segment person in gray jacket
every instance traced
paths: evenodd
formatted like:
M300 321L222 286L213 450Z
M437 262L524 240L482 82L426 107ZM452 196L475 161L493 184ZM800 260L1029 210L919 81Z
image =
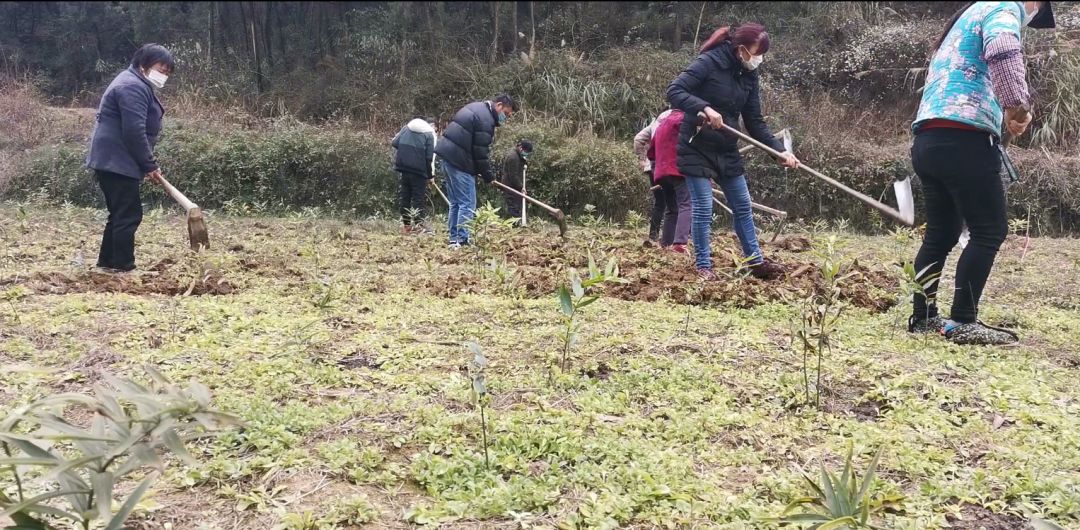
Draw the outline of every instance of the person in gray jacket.
M162 127L164 109L154 90L162 88L176 65L172 55L166 48L156 44L146 44L136 51L128 68L117 75L107 88L100 102L86 160L86 166L95 171L97 180L103 192L109 214L102 238L97 266L109 272L126 272L135 269L134 245L136 231L143 217L140 186L144 178L159 184L162 175L153 151Z
M400 173L400 211L403 223L402 234L408 234L417 231L425 231L423 224L427 187L433 182L436 138L436 131L434 127L434 117L416 117L403 127L393 139L391 145L395 148L394 169Z

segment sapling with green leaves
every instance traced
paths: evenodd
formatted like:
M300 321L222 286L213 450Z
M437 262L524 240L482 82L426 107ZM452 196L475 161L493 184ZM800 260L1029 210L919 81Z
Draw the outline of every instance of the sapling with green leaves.
M490 257L490 251L498 242L500 236L506 234L514 226L517 218L503 219L499 214L499 209L489 202L477 209L474 217L466 223L470 236L470 244L475 256L475 261L478 273L485 262L485 257Z
M879 529L872 524L873 517L881 513L899 509L903 501L903 496L876 494L874 490L876 470L882 453L881 449L876 453L861 478L857 477L852 465L853 447L849 447L844 467L839 477L827 470L823 463L821 467L820 483L811 478L806 472L800 469L803 479L810 489L812 495L796 499L789 504L781 516L769 520L784 525L809 525L810 530L834 530ZM811 511L791 513L801 507L810 507Z
M621 283L626 281L618 277L619 269L615 258L610 258L604 270L599 269L590 250L588 257L588 278L583 280L575 268L571 268L569 272L569 285L560 285L557 290L557 295L565 327L562 335L563 343L561 363L561 369L565 372L567 368L571 349L577 343L580 326L579 315L584 308L595 302L601 297L597 294L591 294L589 290L602 284L612 282Z
M473 357L468 366L468 371L471 381L471 392L480 413L482 432L482 440L484 449L485 467L490 467L489 459L488 438L485 409L489 399L487 390L485 373L488 363L480 345L474 342L470 342L465 344L473 355Z
M913 297L917 295L927 298L928 291L940 280L940 273L927 274L934 264L930 264L917 272L913 262L904 262L901 267L902 271L902 275L900 287L900 302L909 304L913 302ZM927 314L921 316L926 319L929 319L930 303L927 303Z
M96 385L94 395L69 393L49 396L16 409L0 422L0 471L12 478L13 484L0 483L0 518L9 516L20 530L53 530L55 520L62 520L72 527L88 530L92 528L119 530L164 468L157 451L167 450L189 465L197 464L184 445L184 441L219 431L238 422L236 418L211 408L209 389L193 381L186 389L173 384L151 366L145 366L152 382L148 386L106 374L102 377L109 385ZM112 505L117 485L145 468L152 468L113 514ZM87 425L73 419L73 413L91 413ZM14 497L3 494L13 485Z
M797 341L802 351L802 364L805 398L808 404L810 400L811 388L810 366L812 358L816 358L815 406L820 407L822 390L822 369L824 356L831 353L833 343L832 336L843 313L843 307L840 302L842 292L840 283L851 274L842 275L842 260L837 251L837 239L835 235L831 235L815 248L815 253L819 258L818 270L823 281L822 286L805 299L798 329L793 334L793 342Z

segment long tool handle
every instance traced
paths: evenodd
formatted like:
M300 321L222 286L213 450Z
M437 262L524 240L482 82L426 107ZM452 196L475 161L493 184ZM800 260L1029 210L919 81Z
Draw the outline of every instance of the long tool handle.
M527 201L522 197L521 208L521 226L527 226ZM527 194L526 180L528 164L524 164L522 172L522 192Z
M753 202L751 202L751 207L779 217L787 217L787 212L773 208ZM714 194L726 200L726 195L720 190L714 188L713 191Z
M553 215L561 211L546 204L525 194L498 181L492 181L492 183L501 189L508 191L540 207Z
M439 186L432 181L432 185L449 207L450 203L448 199Z
M161 184L164 189L186 212L199 207L191 201L181 192L169 183L164 177L160 177Z
M800 162L797 167L856 198L886 215L900 222L910 226L914 221L895 209L841 183L811 168ZM721 124L722 129L739 137L778 158L782 159L783 155L770 147L743 133L725 124Z

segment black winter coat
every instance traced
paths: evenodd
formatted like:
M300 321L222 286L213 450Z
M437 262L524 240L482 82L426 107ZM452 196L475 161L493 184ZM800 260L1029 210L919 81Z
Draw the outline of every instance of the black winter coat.
M746 70L736 56L731 42L726 42L698 56L668 87L667 97L672 106L685 112L685 116L680 126L677 154L679 171L684 175L716 179L745 175L742 157L738 152L737 136L703 126L698 132L697 125L700 119L696 115L708 105L721 114L725 125L738 129L740 116L748 135L780 152L785 151L782 142L776 138L765 123L761 111L758 72Z
M457 112L437 143L436 152L440 158L460 169L474 175L478 175L486 182L490 183L494 178L490 156L490 152L494 139L495 129L498 125L497 116L491 101L469 103Z

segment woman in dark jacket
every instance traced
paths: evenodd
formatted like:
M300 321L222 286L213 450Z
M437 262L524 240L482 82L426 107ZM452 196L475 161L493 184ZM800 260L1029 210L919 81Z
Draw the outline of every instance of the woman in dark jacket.
M104 195L109 214L103 235L97 266L111 272L126 272L135 269L134 249L135 233L142 220L142 207L139 187L144 178L159 184L161 174L153 150L161 130L164 109L154 92L155 88L161 89L176 65L169 50L157 44L146 44L134 54L129 68L118 74L105 91L99 107L86 162L87 167L94 170Z
M763 258L756 235L742 158L737 149L737 137L719 129L722 123L737 129L740 116L750 136L779 151L784 152L783 144L773 136L762 117L757 69L769 47L769 38L762 25L745 23L733 32L727 27L718 29L702 47L699 57L672 82L666 93L672 107L686 112L680 127L677 154L679 171L684 175L691 193L692 209L692 237L696 253L695 265L700 275L707 279L716 279L712 269L710 242L710 225L712 217L712 191L710 179L715 180L723 191L734 214L734 230L739 238L753 275L760 278L776 278L784 272L780 266ZM790 153L784 153L782 164L788 167L797 167L799 161Z

